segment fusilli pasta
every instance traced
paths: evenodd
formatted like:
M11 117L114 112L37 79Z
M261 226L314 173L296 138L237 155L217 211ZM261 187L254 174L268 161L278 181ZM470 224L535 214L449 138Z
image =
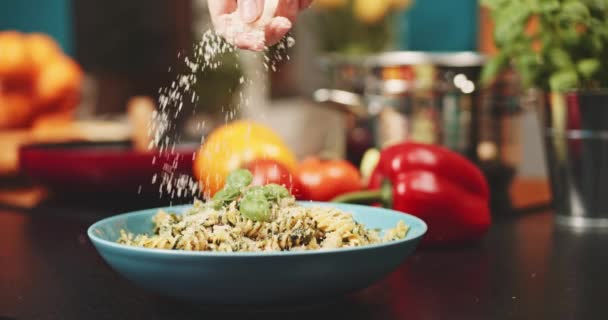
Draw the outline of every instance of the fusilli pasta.
M247 218L240 214L235 200L223 208L216 209L200 201L196 201L191 209L181 215L160 211L153 217L154 229L153 235L135 235L122 230L118 242L122 244L151 248L171 249L197 251L285 251L327 249L359 246L390 241L405 238L409 227L400 221L395 228L386 231L382 238L376 230L369 230L353 219L351 215L334 208L322 207L306 207L298 205L292 197L282 199L271 206L271 218L267 221L255 221Z

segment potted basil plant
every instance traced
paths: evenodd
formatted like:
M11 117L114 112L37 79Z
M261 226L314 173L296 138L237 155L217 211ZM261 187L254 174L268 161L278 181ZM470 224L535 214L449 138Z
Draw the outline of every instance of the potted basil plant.
M495 24L494 39L498 52L488 63L482 73L482 82L490 84L502 70L512 68L517 72L524 87L533 90L527 92L541 92L537 110L541 120L548 168L557 222L580 227L608 227L608 197L603 195L608 186L608 0L482 0L481 3L489 9Z

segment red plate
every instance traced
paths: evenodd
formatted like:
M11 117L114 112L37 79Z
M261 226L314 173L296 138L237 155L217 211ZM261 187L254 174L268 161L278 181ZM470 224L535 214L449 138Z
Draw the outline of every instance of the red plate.
M159 191L158 180L154 186L152 180L155 174L159 176L166 168L175 167L172 171L175 176L182 174L190 175L192 171L193 155L196 150L196 146L184 146L176 149L175 154L167 155L162 155L157 152L137 151L133 149L130 142L71 142L67 143L27 145L21 148L19 156L20 168L31 179L47 187L53 192L88 193L92 192L115 193L150 193Z

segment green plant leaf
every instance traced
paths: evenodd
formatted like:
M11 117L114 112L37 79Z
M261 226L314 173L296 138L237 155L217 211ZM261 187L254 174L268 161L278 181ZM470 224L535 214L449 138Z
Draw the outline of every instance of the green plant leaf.
M565 29L562 29L560 33L559 34L562 39L564 44L570 47L573 47L578 45L581 41L581 35L573 28L569 28Z
M524 0L525 4L523 4L529 7L531 12L536 13L540 12L540 3L543 1L541 0Z
M502 46L519 38L524 38L524 28L527 21L531 15L531 11L527 7L519 5L519 1L512 1L507 7L500 10L501 14L496 17L496 24L494 32L494 40L498 46Z
M500 55L489 61L482 72L482 83L487 86L511 60L525 87L533 87L559 91L584 87L608 87L608 66L604 67L604 61L608 61L608 0L512 0L508 1L494 0L481 0L491 8L495 23L494 37L496 45L500 50ZM528 35L525 31L530 16L538 17L538 27L534 35Z
M588 8L582 3L577 0L570 0L563 4L561 11L561 15L575 21L586 21L590 16L590 12Z
M557 0L541 0L539 4L540 11L544 13L548 13L556 11L560 9L560 2Z
M529 52L523 54L516 59L515 63L516 67L519 72L524 87L530 87L534 85L536 81L539 69L539 60L537 55L533 52Z
M578 76L575 70L571 69L559 71L555 73L550 76L549 81L550 89L555 92L561 92L569 89L573 89L577 87L579 82Z
M486 64L482 70L481 77L481 81L484 86L490 85L496 78L502 69L507 65L508 61L504 52L506 51L501 51Z
M578 62L577 65L577 69L582 76L587 79L591 78L594 74L600 70L601 64L599 60L595 58L587 58L589 59L584 59Z
M604 46L604 39L602 39L602 36L597 34L595 34L591 36L590 40L591 44L591 48L593 51L600 52L603 50Z
M596 9L601 12L606 12L604 11L608 10L608 2L605 0L583 0L581 2L583 3L587 6L592 9Z
M502 7L510 1L511 0L481 0L480 2L482 6L484 6L494 10L498 8Z
M572 66L572 61L570 56L568 52L561 48L551 48L548 53L549 55L550 60L553 64L559 68L568 68Z

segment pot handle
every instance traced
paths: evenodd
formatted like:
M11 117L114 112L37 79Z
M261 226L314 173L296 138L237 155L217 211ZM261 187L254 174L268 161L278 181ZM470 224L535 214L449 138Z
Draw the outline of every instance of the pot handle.
M363 102L362 96L348 91L332 89L323 89L325 88L314 91L313 96L314 101L321 104L323 107L347 113L352 114L359 118L365 118L369 117L369 113Z

